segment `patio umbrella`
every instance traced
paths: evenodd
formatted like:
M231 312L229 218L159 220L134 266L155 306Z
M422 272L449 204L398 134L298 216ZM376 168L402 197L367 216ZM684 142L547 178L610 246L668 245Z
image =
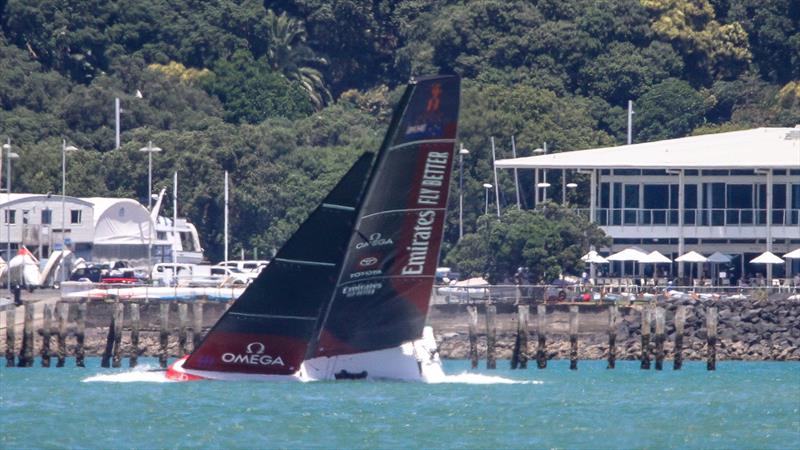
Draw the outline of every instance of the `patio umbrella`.
M684 262L700 264L707 262L709 259L695 251L690 251L682 255L675 259L675 261L680 262ZM690 272L690 283L692 279Z
M595 264L608 264L609 262L607 259L597 253L595 250L591 250L586 254L581 257L581 260L590 264L590 278L593 282L596 276Z
M639 261L640 264L654 264L654 274L653 279L657 278L656 270L657 264L668 263L672 262L672 260L664 255L657 251L653 251L646 255L641 259Z
M712 274L715 280L718 278L718 264L729 264L732 260L730 256L717 251L712 254L708 258L708 262L712 264L713 269L712 270Z
M637 262L648 254L639 249L631 247L611 255L605 259L609 261L618 261L623 262L621 274L624 278L624 261L632 261Z
M783 258L787 260L787 267L788 266L787 270L787 274L791 276L790 270L791 272L791 264L788 260L793 259L800 259L800 248L796 249L783 255Z
M772 282L772 264L783 264L785 261L768 250L757 257L751 260L750 263L755 264L767 264L767 286L771 286Z

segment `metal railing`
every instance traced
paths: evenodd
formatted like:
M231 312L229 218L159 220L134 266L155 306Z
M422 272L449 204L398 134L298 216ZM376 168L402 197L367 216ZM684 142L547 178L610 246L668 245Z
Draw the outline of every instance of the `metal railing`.
M675 209L614 208L597 208L595 212L595 221L602 226L679 226L679 210ZM684 209L684 226L767 226L767 209L704 208ZM774 209L772 213L772 226L787 226L800 224L800 209ZM580 213L588 218L590 214L590 209L579 209Z
M780 279L778 283L768 286L709 286L705 285L683 286L660 285L645 283L644 285L636 284L633 280L599 286L593 285L497 285L474 287L464 287L440 285L434 287L432 294L432 304L473 304L489 302L495 303L524 304L586 302L619 302L626 303L646 301L654 301L678 298L694 298L701 301L710 299L721 300L734 300L746 298L765 298L776 295L788 297L794 295L800 296L800 285L789 279Z

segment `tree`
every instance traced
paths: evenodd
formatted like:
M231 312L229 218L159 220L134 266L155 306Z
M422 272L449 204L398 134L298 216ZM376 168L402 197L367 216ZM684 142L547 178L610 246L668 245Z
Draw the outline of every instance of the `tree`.
M579 274L584 267L579 258L593 245L599 247L610 243L604 232L595 224L591 223L574 209L562 208L552 203L536 210L509 210L498 219L492 215L485 215L480 218L477 233L465 235L447 256L445 264L456 267L464 276L482 276L488 274L490 283L507 282L520 267L528 268L535 281L548 281L562 274Z
M299 82L316 108L320 109L326 104L332 102L332 97L327 88L321 72L310 65L323 65L327 62L322 58L317 57L307 44L307 35L303 23L290 17L285 13L278 15L271 10L267 10L267 36L268 34L266 57L267 63L272 70L281 73L289 79Z
M689 135L693 129L702 123L706 109L705 98L685 81L671 78L655 85L642 95L637 102L637 129L636 136L638 141L649 141L682 137Z
M704 82L709 79L734 78L743 72L751 61L752 55L748 46L748 34L739 22L722 24L716 20L714 8L708 0L642 0L642 4L652 13L653 19L651 26L656 35L670 42L678 48L685 59L688 67L696 71L687 74L696 81Z

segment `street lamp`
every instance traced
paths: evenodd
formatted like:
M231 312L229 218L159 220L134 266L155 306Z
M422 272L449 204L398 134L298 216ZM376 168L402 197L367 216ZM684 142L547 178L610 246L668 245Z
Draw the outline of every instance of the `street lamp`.
M19 155L11 151L12 148L10 142L10 138L8 138L6 143L2 147L6 152L6 171L7 179L6 177L7 199L6 213L7 233L7 285L9 298L12 298L11 287L11 283L9 265L11 258L10 215L10 211L9 207L11 199L10 200L11 190L11 159L18 159Z
M65 197L66 175L66 156L67 152L73 152L78 150L78 148L72 145L68 146L66 144L66 140L62 138L62 185L61 208L62 215L61 230L62 240L61 271L61 278L62 284L65 280L65 267L66 235Z
M544 188L542 194L542 201L545 202L547 201L547 190L546 188L550 186L547 182L547 170L542 168L543 178L543 183L538 183L537 187L538 186ZM547 153L547 142L543 142L543 147L537 148L533 150L533 154L539 155L543 155Z
M463 144L461 144L459 152L459 173L460 171L459 180L459 241L463 235L463 156L469 154L469 150L463 147Z
M148 212L152 212L152 154L155 152L162 152L161 148L152 146L152 141L148 141L147 147L140 148L140 151L148 154ZM152 262L152 258L153 224L151 219L149 235L148 250L148 265L151 269Z
M489 192L493 187L493 185L489 183L484 183L483 186L485 190L485 214L488 214L489 194Z

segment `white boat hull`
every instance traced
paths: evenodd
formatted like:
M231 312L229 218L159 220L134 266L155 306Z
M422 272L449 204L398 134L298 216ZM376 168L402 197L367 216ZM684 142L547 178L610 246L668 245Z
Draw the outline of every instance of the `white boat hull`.
M431 327L426 327L421 339L405 343L397 347L375 351L331 357L319 357L304 361L298 371L291 375L268 375L195 370L185 369L183 365L185 358L180 359L168 369L168 378L178 381L187 381L201 379L228 381L296 381L300 382L319 381L330 381L340 379L392 380L399 381L434 382L443 378L444 374Z

